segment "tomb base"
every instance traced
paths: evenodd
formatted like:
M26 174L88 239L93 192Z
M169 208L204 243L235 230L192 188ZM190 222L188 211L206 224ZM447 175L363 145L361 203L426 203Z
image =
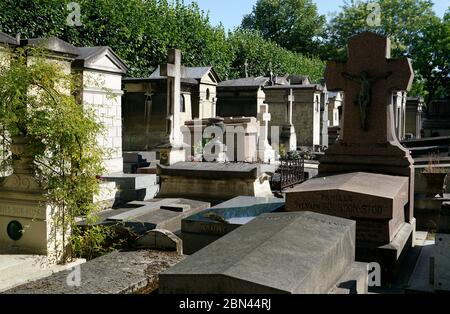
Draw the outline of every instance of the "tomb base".
M258 151L258 155L261 162L273 164L275 161L275 150L274 150L270 147L265 147L267 148Z
M103 184L112 184L118 187L110 191L114 194L112 200L113 206L117 206L123 204L134 201L144 201L153 199L159 191L159 184L156 174L153 175L149 174L133 174L115 173L102 176Z
M56 208L47 204L44 196L44 192L40 190L37 184L32 176L21 174L13 174L5 179L0 187L0 254L14 254L41 255L46 256L46 260L48 264L56 264L63 260L63 253L66 245L67 247L70 231L65 229L65 238L64 233L63 222L61 221L62 213Z
M385 287L391 283L396 279L398 275L405 256L411 247L412 249L415 229L415 221L412 224L404 223L395 237L389 244L378 246L368 242L356 242L356 260L369 263L376 262L380 264L382 273L381 275L382 283Z
M160 164L163 165L168 166L173 165L179 162L184 162L186 159L186 153L184 148L182 147L179 148L175 147L162 147L159 149L160 157Z
M367 265L355 263L355 221L308 212L301 213L282 213L262 215L211 244L170 269L160 274L160 285L159 292L163 294L318 294L361 292L367 291ZM349 281L357 284L345 286Z
M410 222L405 219L406 214L409 210L409 177L391 176L379 174L358 172L345 174L319 177L308 181L290 191L286 195L286 210L291 212L298 211L310 211L350 219L356 221L356 247L357 261L366 262L379 262L382 268L384 281L386 285L395 278L405 252L412 247L412 241L416 223L414 219Z

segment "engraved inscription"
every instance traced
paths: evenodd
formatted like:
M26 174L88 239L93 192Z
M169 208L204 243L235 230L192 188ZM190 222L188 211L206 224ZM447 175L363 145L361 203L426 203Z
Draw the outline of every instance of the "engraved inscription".
M45 211L35 208L30 208L15 206L4 206L0 207L0 216L20 217L34 219L45 219Z
M374 199L369 203L351 195L345 194L336 194L326 193L320 194L316 193L314 198L304 196L295 203L296 209L300 211L310 211L338 216L348 218L356 217L373 218L391 218L386 215L388 210L385 205L378 203Z

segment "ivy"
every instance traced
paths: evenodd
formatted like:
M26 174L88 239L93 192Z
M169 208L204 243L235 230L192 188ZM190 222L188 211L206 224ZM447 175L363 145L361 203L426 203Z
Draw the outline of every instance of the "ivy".
M93 223L99 208L93 201L93 197L99 193L100 185L97 177L104 172L102 159L105 153L99 145L97 138L103 131L102 125L97 120L94 112L76 101L75 93L80 87L74 75L59 62L45 58L39 49L26 49L20 48L9 53L13 56L9 65L0 68L0 124L2 128L3 145L0 146L3 151L2 168L4 172L14 163L14 159L21 158L29 159L33 164L36 179L44 192L46 203L58 209L53 219L64 235L72 233L72 237L66 241L74 245L71 250L75 256L82 255L86 249L82 244L91 244L90 238L104 239L102 232L112 233L110 230L92 229L88 232L83 232L76 223L76 217L85 217ZM14 141L25 141L26 148L21 157L10 153L11 146L18 143Z

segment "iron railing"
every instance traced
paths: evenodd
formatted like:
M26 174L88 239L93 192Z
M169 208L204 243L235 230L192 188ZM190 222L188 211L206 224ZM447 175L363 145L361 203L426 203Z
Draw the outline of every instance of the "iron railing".
M276 172L276 175L272 179L271 183L272 187L272 190L281 192L285 189L301 183L305 181L304 159L302 158L298 160L282 160L280 165Z

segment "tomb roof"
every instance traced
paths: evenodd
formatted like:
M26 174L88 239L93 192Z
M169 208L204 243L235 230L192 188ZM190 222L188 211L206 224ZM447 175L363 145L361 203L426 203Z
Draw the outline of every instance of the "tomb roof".
M215 76L216 80L220 81L219 77L212 66L209 66L205 67L184 67L184 71L182 79L182 82L189 83L198 83L198 80L202 80L205 76L211 73ZM165 77L160 75L160 66L158 66L155 70L150 76L149 79L154 80L163 79L167 78Z
M78 48L67 42L58 38L54 37L48 38L38 38L22 39L20 42L22 46L42 47L49 50L57 53L70 55L74 56L78 56L79 54Z
M78 56L74 62L74 66L87 67L96 63L96 61L106 55L114 64L118 68L121 73L125 73L128 71L128 67L125 63L110 47L106 46L97 46L93 47L83 47L77 48L78 52Z
M270 80L270 78L266 77L251 77L247 78L242 78L231 80L224 81L219 83L219 87L260 87L264 86L268 84Z
M302 89L307 90L313 89L311 90L323 91L325 87L319 84L310 84L300 85L292 84L290 85L283 85L267 86L263 88L266 90L286 89L291 89L298 90Z
M0 43L3 44L13 45L17 45L17 42L15 38L5 33L1 32L0 33Z

